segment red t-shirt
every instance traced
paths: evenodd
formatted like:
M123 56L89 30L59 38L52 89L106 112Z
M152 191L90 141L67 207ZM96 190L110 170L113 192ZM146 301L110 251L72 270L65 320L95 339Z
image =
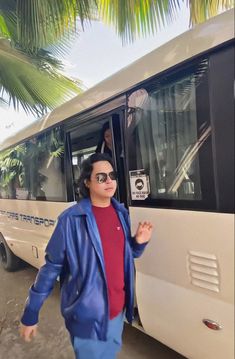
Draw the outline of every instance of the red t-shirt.
M92 206L92 208L96 221L101 239L104 257L105 266L110 310L109 315L111 319L118 315L123 310L125 302L124 279L124 234L121 223L115 210L112 205L105 207L100 207Z

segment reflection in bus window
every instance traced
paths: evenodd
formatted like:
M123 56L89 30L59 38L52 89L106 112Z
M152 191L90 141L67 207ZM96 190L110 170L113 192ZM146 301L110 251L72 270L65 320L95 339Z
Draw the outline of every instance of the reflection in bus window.
M199 151L210 135L211 129L209 124L206 118L202 124L198 129L197 108L197 88L203 80L207 69L207 62L203 61L196 71L175 79L169 79L156 83L148 92L148 97L146 97L146 91L141 93L142 101L136 101L141 103L140 107L130 107L130 102L134 104L133 97L134 93L130 95L128 124L129 142L129 153L130 169L135 170L144 169L149 176L150 186L150 198L155 199L159 198L166 199L201 200L202 194L201 189L199 159ZM140 90L136 91L138 98L140 95Z
M23 160L25 156L26 150L25 143L9 148L5 150L0 153L0 198L16 198L16 188L21 188L22 192L21 194L23 197L23 191L25 199L29 198L28 197L28 193L27 189L24 189L24 182L25 174Z
M60 129L55 128L16 146L2 152L0 156L1 172L0 171L1 183L0 193L2 198L38 200L59 201L65 200L64 176L63 169L63 159L64 147Z

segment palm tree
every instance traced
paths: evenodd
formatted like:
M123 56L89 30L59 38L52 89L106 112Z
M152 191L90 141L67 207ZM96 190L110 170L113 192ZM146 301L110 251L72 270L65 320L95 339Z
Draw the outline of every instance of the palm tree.
M21 106L26 112L30 112L39 117L50 109L53 109L66 100L81 92L83 88L81 82L67 77L62 74L63 67L62 62L57 59L52 53L57 54L63 52L66 48L62 41L59 47L52 44L59 39L52 34L57 31L54 23L50 30L44 27L42 31L46 31L44 44L37 37L38 30L34 26L28 27L29 33L27 36L23 36L21 28L25 15L30 20L35 20L33 16L29 16L23 12L29 2L29 10L31 9L32 1L27 1L10 0L8 1L0 0L0 105L12 105L16 110ZM64 23L64 42L69 33ZM43 13L39 14L35 13L40 24L40 18L43 18ZM36 40L33 43L29 41L30 35L35 32L32 38ZM44 49L41 45L50 46L51 52Z
M70 96L81 90L78 84L61 75L62 64L49 52L45 50L49 47L56 55L65 49L66 45L78 30L78 17L82 28L85 20L93 18L100 18L107 23L113 25L124 41L133 41L139 34L146 35L156 31L170 22L173 18L179 14L182 2L177 0L49 0L34 1L30 0L0 0L0 102L6 101L6 97L1 96L7 94L7 103L12 103L15 108L21 104L26 111L30 111L38 114L61 103L66 96ZM185 0L190 10L190 24L201 22L223 10L234 6L233 0Z
M34 55L29 55L12 47L9 40L0 39L0 101L6 104L13 105L16 110L21 106L26 112L30 112L37 116L44 114L48 109L52 109L56 107L66 100L81 92L81 87L79 82L68 78L59 72L60 67L60 63L41 50L42 54L38 53Z
M102 19L109 24L114 25L117 33L122 37L124 41L133 41L138 35L145 35L156 32L160 28L170 23L175 17L180 16L181 7L183 3L186 3L190 11L190 26L203 22L216 15L221 11L234 7L234 0L163 0L99 0L99 7Z

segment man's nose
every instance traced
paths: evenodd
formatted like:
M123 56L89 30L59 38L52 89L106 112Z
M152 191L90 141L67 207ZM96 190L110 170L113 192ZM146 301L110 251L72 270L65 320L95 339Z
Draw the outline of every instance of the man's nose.
M108 183L112 182L112 181L109 175L107 175L106 183Z

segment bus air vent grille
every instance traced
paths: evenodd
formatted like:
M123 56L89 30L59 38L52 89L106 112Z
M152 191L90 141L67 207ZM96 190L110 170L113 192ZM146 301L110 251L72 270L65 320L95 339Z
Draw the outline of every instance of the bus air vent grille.
M220 292L220 281L219 268L218 261L215 255L193 251L188 251L188 270L190 278L191 284L199 287L205 289L210 290L216 292Z

